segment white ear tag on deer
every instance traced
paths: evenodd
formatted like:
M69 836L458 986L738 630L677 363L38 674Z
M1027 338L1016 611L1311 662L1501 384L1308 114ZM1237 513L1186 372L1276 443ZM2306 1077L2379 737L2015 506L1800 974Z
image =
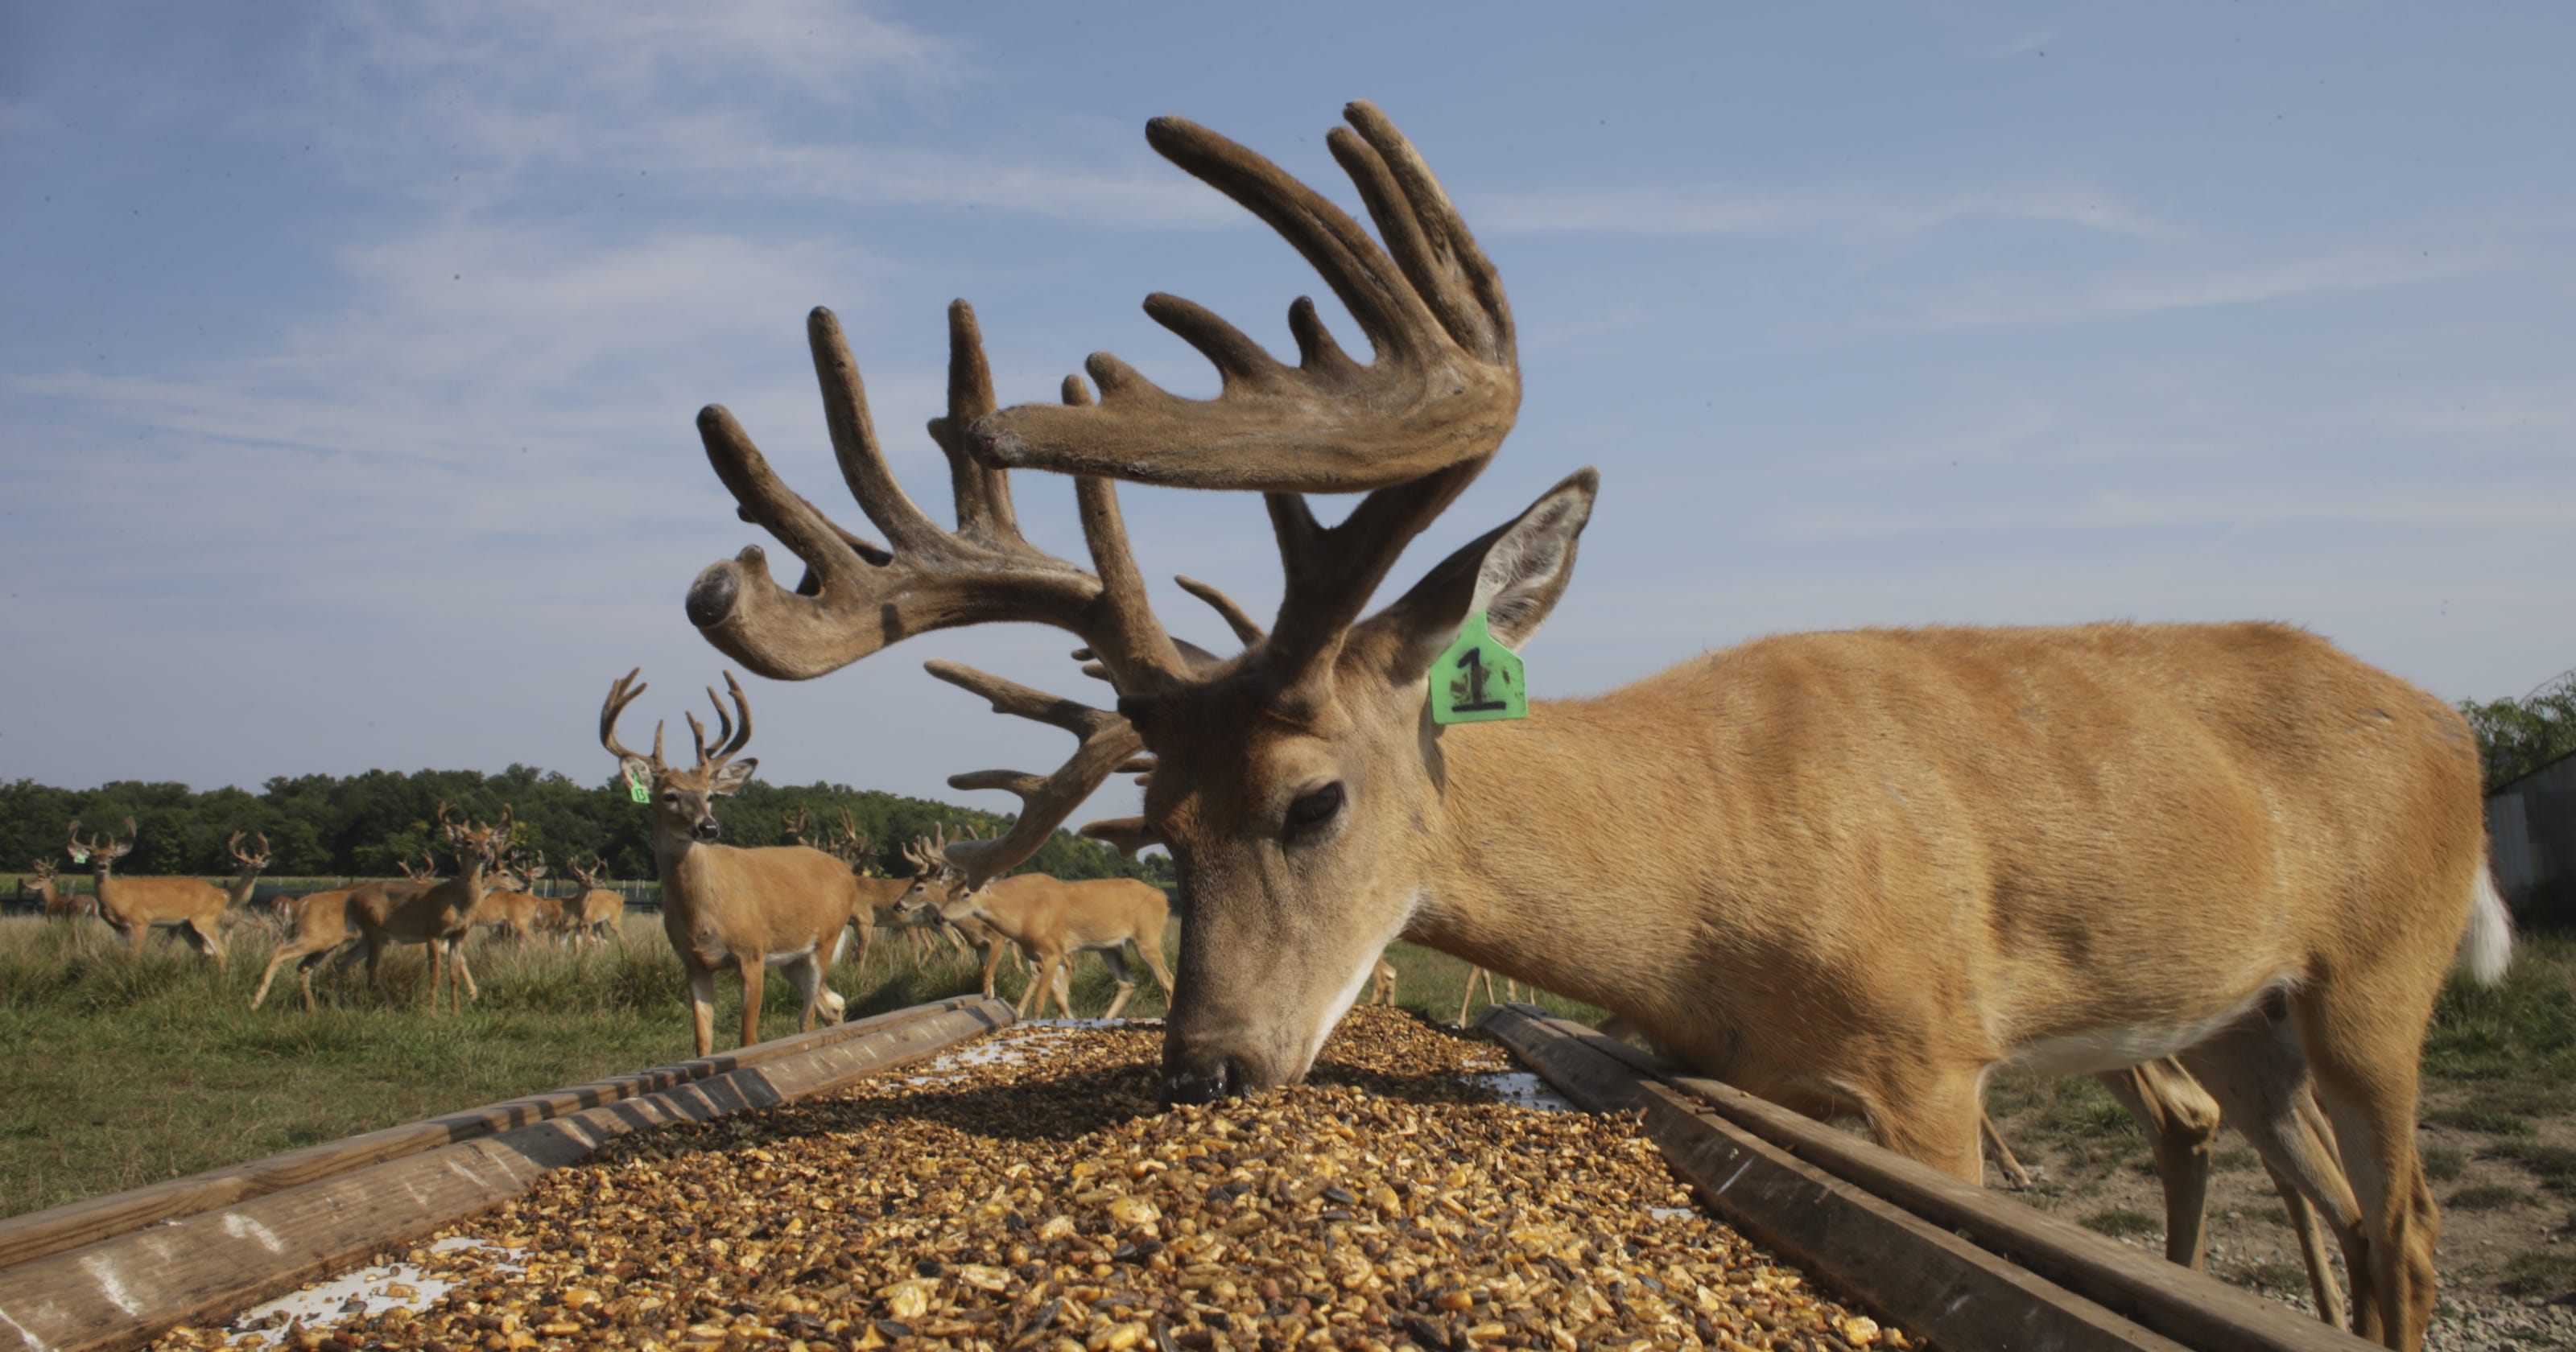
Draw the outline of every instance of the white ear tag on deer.
M1523 660L1491 636L1486 612L1478 611L1468 617L1455 641L1437 659L1430 672L1433 722L1444 725L1471 722L1511 720L1527 718L1527 694Z
M652 800L648 786L641 780L629 775L627 781L632 801L641 804L648 803Z

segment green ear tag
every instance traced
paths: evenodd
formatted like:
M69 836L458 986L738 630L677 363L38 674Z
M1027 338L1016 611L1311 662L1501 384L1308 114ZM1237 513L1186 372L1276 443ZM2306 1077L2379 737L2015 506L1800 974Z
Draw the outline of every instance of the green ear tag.
M1521 719L1527 717L1527 694L1523 661L1491 636L1486 613L1479 612L1468 617L1455 641L1437 659L1430 674L1433 721L1442 724Z
M69 852L73 863L82 864L88 862L89 852L84 849L73 849Z
M646 784L630 775L627 780L632 801L641 804L649 803L651 799L650 791Z

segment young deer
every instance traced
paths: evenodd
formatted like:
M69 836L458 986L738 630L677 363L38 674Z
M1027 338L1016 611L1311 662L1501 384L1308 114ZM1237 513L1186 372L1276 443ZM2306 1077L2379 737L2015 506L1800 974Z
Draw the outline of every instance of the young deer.
M311 982L313 970L360 937L350 917L348 901L355 888L338 888L309 894L277 912L285 931L262 974L249 1007L259 1008L280 966L297 960L297 975L306 1011L317 1008Z
M561 926L577 943L602 942L621 936L626 902L622 894L601 886L605 860L595 854L591 865L585 869L576 859L567 865L584 890L563 900Z
M29 887L43 903L44 913L49 919L64 920L96 913L95 900L89 897L57 891L56 880L57 869L49 858L40 857L32 862Z
M753 732L747 701L730 671L725 683L740 721L739 730L710 686L719 719L718 748L710 754L702 723L686 715L696 743L695 765L683 770L663 761L663 726L657 722L653 753L649 759L624 747L614 734L617 717L648 687L636 680L640 667L613 683L600 715L599 738L631 782L649 786L656 863L662 886L664 927L689 977L696 1055L707 1056L713 1049L714 974L731 968L743 984L742 1046L756 1043L765 968L778 965L801 995L800 1031L810 1030L818 1013L837 1023L843 1002L823 984L859 903L855 877L845 864L822 851L799 845L745 849L721 845L712 803L750 781L757 758L735 759Z
M1145 309L1219 368L1215 399L1180 399L1103 353L1058 404L997 409L971 310L952 306L949 411L930 431L949 458L958 528L942 530L894 482L837 320L818 309L808 328L839 468L885 546L845 531L782 482L724 408L698 417L710 461L742 510L807 565L791 590L756 547L701 572L686 607L708 641L766 676L806 680L935 629L999 621L1046 622L1075 633L1118 692L1116 711L1090 710L945 662L934 674L1083 739L1053 776L963 777L1029 800L1012 834L1049 832L1112 772L1150 751L1141 817L1086 828L1105 840L1168 848L1189 908L1165 1052L1165 1094L1186 1102L1294 1081L1398 936L1622 1015L1687 1064L1803 1111L1861 1115L1882 1145L1970 1181L1979 1178L1979 1086L1997 1065L2096 1073L2175 1055L2343 1238L2361 1331L2411 1350L2433 1303L2435 1208L2413 1145L2420 1043L2454 954L2491 981L2507 964L2511 927L2487 874L2475 743L2456 710L2310 635L2273 623L1887 630L1764 637L1592 698L1530 703L1525 719L1437 724L1430 689L1473 673L1433 668L1473 616L1508 650L1526 646L1565 592L1598 483L1585 469L1439 563L1390 606L1362 615L1401 552L1482 472L1515 418L1520 389L1513 325L1500 280L1415 149L1369 105L1327 138L1386 243L1264 158L1178 118L1149 125L1152 146L1265 219L1324 276L1375 350L1365 365L1337 346L1306 301L1292 307L1293 367L1205 308L1157 294ZM1177 644L1153 616L1113 496L1117 481L1265 493L1286 579L1270 632L1202 586L1245 647L1229 658ZM1092 570L1044 554L1020 534L1005 477L1013 467L1072 474ZM2342 1194L2294 1144L2311 1085L2353 1184ZM1368 492L1328 529L1302 494ZM1568 892L1564 878L1604 876L1617 888Z
M435 883L376 881L351 889L342 904L345 916L365 941L369 984L379 984L383 953L391 944L428 944L431 964L430 1009L438 1011L441 987L448 989L450 1006L461 1015L464 1000L479 996L462 946L492 881L492 870L507 850L514 824L513 810L505 803L500 820L492 825L448 821L449 806L441 802L436 815L458 859L457 875ZM319 914L300 917L327 935L329 926ZM311 897L302 911L316 912Z
M198 952L210 958L220 971L227 965L227 955L222 932L229 899L227 892L195 877L124 878L111 875L111 865L134 848L137 825L130 816L125 822L125 840L119 844L111 831L104 840L94 836L85 845L78 839L78 820L71 822L67 853L86 855L92 868L98 913L126 942L129 954L139 958L152 928L173 928ZM244 897L266 861L264 855L254 863L233 849L234 858L244 867L235 889ZM231 846L237 847L241 835L234 834Z
M469 928L496 928L514 941L527 942L536 937L548 914L556 909L532 891L547 871L542 850L525 859L515 858L494 873L493 884L475 908Z
M950 843L942 836L917 842L911 855L922 868L896 905L899 915L932 916L955 925L974 920L1031 955L1039 969L1020 1000L1019 1015L1043 1014L1050 994L1065 1018L1075 1017L1069 1005L1069 977L1073 955L1085 951L1099 952L1110 967L1118 989L1103 1018L1116 1019L1137 986L1124 954L1131 944L1169 999L1174 984L1161 952L1169 905L1163 892L1133 879L1098 879L1067 883L1045 874L1024 874L969 886L967 866L949 861ZM985 951L985 991L989 997L997 947Z

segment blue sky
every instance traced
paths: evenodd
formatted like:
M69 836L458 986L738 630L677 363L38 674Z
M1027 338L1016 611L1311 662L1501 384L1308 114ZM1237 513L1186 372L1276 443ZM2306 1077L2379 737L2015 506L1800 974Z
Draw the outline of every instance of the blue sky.
M1183 392L1212 392L1209 370L1137 310L1148 290L1189 295L1284 350L1286 302L1322 286L1266 230L1145 148L1147 117L1183 113L1264 151L1346 204L1355 200L1320 145L1345 99L1375 99L1420 145L1500 266L1520 324L1526 403L1497 464L1396 571L1399 585L1578 465L1600 465L1605 485L1572 591L1528 654L1534 694L1593 692L1760 633L1879 624L2270 618L2303 624L2448 698L2518 694L2576 662L2566 576L2576 540L2576 102L2564 74L2576 13L2560 6L1736 7L1270 6L439 5L0 5L0 567L12 644L0 777L249 783L282 773L527 762L604 780L593 720L609 679L640 662L654 686L638 713L671 717L722 665L680 613L694 573L755 538L707 468L690 420L703 402L729 404L792 482L853 523L824 442L801 319L817 303L842 315L903 474L937 500L945 474L919 423L938 410L946 301L977 303L1007 402L1041 398L1099 347ZM764 776L940 794L955 770L1052 766L1070 745L927 678L918 662L941 655L1077 694L1062 635L1023 629L933 636L802 686L751 681ZM1205 576L1266 614L1278 574L1256 500L1131 490L1128 514L1148 576ZM1042 544L1079 556L1067 486L1022 475L1021 512ZM1223 629L1168 587L1166 622L1212 645Z

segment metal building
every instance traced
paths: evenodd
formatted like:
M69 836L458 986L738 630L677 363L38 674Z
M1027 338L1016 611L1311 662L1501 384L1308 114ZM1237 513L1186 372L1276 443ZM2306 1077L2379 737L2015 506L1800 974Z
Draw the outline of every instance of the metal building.
M2520 913L2545 891L2553 895L2576 887L2576 752L2561 756L2495 790L2486 798L2486 816L2494 873L2508 904Z

